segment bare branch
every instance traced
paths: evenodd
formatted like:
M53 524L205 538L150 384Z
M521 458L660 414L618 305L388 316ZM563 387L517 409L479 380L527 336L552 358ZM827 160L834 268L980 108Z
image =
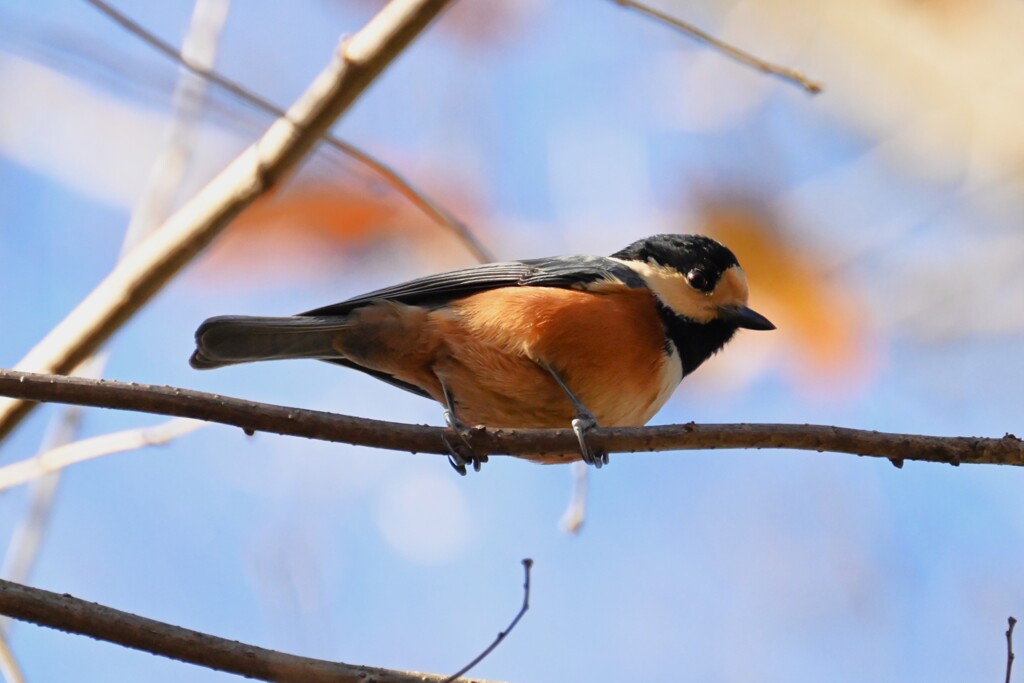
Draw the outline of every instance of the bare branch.
M493 261L494 257L473 234L467 226L435 202L390 166L361 149L330 134L325 132L322 139L329 145L373 170L398 192L437 223L451 232L477 260L484 262ZM189 71L211 82L249 104L274 116L284 117L287 113L275 104L216 71L191 59L103 0L84 0L89 4L160 53L170 58Z
M1017 622L1016 618L1011 615L1008 619L1008 628L1005 634L1007 643L1007 661L1006 668L1005 683L1011 683L1012 669L1015 657L1013 650L1013 640L1012 640L1014 628Z
M260 403L178 388L0 370L0 395L33 401L66 403L192 418L234 426L247 431L260 431L388 449L439 454L448 454L440 436L456 437L444 428L410 425ZM598 428L587 434L593 448L616 452L722 449L794 449L953 464L996 464L1024 466L1024 441L1010 434L1000 438L930 436L889 433L819 425L762 424L689 424L665 426ZM479 427L470 430L469 439L478 452L499 455L563 455L565 462L578 458L578 443L572 429L487 429Z
M174 418L161 424L143 428L126 430L61 445L30 458L0 467L0 491L26 483L78 463L104 456L164 444L208 425L208 423L184 418Z
M505 630L498 633L494 641L480 654L456 673L445 679L442 683L452 683L471 670L491 653L507 636L515 627L529 608L531 570L533 565L533 559L526 558L521 561L524 568L523 602L518 612Z
M235 216L270 189L301 160L338 116L345 111L384 69L447 5L451 0L393 0L361 30L343 42L329 64L283 118L279 118L257 142L253 144L114 268L114 270L16 366L20 369L65 374L89 356L225 228ZM29 403L8 400L0 402L0 439L11 431L32 409Z
M824 88L821 83L808 78L800 71L771 63L723 41L687 22L634 0L611 0L621 6L633 9L655 20L675 28L692 37L711 46L731 58L767 74L773 75L796 84L810 94L818 94Z
M0 612L16 619L63 631L87 636L208 668L266 681L306 683L427 683L448 680L438 675L345 664L291 655L210 635L164 623L72 597L0 580ZM488 683L476 678L474 683Z

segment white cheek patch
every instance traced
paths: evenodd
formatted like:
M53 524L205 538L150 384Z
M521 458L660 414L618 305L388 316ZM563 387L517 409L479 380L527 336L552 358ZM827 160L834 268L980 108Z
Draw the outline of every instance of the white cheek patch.
M745 275L738 266L731 267L723 273L714 291L710 293L699 292L688 284L684 275L674 268L650 262L629 261L614 259L638 273L661 302L677 314L700 323L706 323L716 318L720 307L727 306L746 305L748 293Z
M678 314L699 322L708 322L716 316L715 306L710 297L693 289L686 281L684 275L676 269L651 262L627 261L619 260L623 264L637 272L662 303Z

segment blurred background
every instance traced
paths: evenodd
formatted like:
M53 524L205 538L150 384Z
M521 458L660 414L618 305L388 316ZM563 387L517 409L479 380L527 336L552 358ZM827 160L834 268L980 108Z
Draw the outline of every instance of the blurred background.
M591 477L588 517L576 536L558 526L571 492L571 470L494 457L479 473L460 479L443 458L320 443L210 426L165 446L101 458L67 470L62 477L0 493L0 547L8 576L21 571L35 585L224 637L319 658L443 673L454 671L485 647L521 604L522 557L536 560L530 613L473 675L522 682L649 680L737 681L1003 680L1007 615L1024 615L1024 471L996 466L952 467L780 450L619 455ZM459 2L379 79L333 131L388 163L465 222L499 259L613 251L657 231L711 233L735 250L751 281L752 305L779 325L774 334L743 334L687 381L653 422L811 422L901 432L995 436L1024 431L1024 125L1024 6L1014 0L866 0L854 4L808 0L663 0L657 6L772 61L800 69L827 86L819 97L747 68L608 0ZM183 79L177 67L81 0L13 0L0 7L0 364L10 368L115 265L129 225L139 232L182 202L264 129L271 117L220 89ZM440 407L359 374L311 361L245 366L198 374L187 366L194 328L210 314L292 314L429 272L473 264L472 252L368 168L324 145L289 184L242 215L217 243L111 341L105 375L120 380L182 386L258 400L412 423L442 424ZM120 0L118 7L177 47L185 38L222 73L285 107L323 66L340 35L354 33L382 4L363 0L201 1L193 21L193 2ZM27 681L229 681L233 677L17 622L5 636ZM46 406L0 446L0 466L36 454L62 411ZM90 409L81 419L80 437L160 423L152 416ZM24 540L33 508L48 521Z

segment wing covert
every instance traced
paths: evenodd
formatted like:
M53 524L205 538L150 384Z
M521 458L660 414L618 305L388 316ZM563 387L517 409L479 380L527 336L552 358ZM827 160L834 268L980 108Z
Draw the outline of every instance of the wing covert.
M427 276L378 290L335 304L308 311L299 315L323 316L343 315L354 309L377 300L389 300L412 305L437 305L477 292L508 286L529 286L571 288L580 288L598 281L619 281L631 288L646 286L636 272L619 262L606 257L590 256L567 256L484 264Z

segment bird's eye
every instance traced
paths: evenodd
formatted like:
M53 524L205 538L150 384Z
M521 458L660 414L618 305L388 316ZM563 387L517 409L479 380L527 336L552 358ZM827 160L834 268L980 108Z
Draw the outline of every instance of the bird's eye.
M692 269L686 275L686 279L689 285L698 291L707 292L711 289L709 279L705 273L698 269Z

